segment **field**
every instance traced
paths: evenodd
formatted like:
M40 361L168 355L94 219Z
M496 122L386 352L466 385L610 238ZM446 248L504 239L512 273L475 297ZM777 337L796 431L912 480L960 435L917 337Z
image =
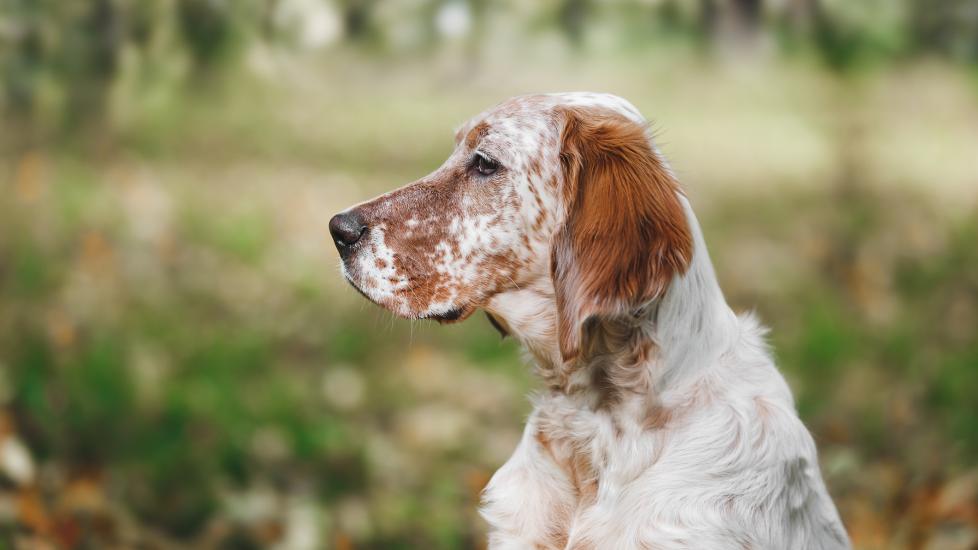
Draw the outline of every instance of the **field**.
M479 490L514 448L535 382L515 342L501 339L481 316L451 327L399 320L367 303L341 280L326 226L331 215L347 206L424 176L449 155L455 126L495 102L518 93L571 89L610 91L628 98L649 116L700 217L723 288L735 310L755 310L772 329L770 341L820 449L823 472L858 549L978 547L978 84L973 70L924 59L840 76L811 61L762 57L748 64L710 61L683 47L659 53L560 55L543 42L536 53L469 62L463 49L422 60L367 58L355 51L282 60L269 51L254 51L244 69L193 89L112 105L113 125L34 147L6 147L0 165L0 548L266 548L481 548L485 529L476 512Z

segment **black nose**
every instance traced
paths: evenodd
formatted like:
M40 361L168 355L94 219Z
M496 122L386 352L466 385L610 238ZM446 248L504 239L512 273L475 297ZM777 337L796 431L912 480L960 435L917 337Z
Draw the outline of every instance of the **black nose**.
M329 223L329 231L340 253L342 254L348 251L350 247L356 243L366 231L367 227L364 225L355 211L341 213L334 216Z

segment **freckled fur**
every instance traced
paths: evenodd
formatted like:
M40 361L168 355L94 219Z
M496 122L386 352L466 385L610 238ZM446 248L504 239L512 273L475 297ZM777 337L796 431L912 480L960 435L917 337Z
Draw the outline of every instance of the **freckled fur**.
M342 273L367 297L403 316L416 318L454 311L462 318L482 307L500 332L520 340L543 383L515 453L495 474L485 490L482 512L490 526L490 550L693 549L848 549L848 538L822 481L813 440L797 416L791 395L764 342L765 331L751 315L735 316L720 291L697 219L666 162L647 135L645 119L626 100L606 94L574 93L517 97L489 109L458 128L455 150L442 167L421 180L355 207L369 229L356 251L345 259ZM492 178L476 178L467 168L476 147L499 161L501 168Z

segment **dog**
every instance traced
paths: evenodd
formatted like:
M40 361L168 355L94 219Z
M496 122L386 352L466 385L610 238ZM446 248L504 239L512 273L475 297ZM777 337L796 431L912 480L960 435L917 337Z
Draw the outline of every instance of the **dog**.
M764 341L765 330L752 315L735 315L722 294L696 217L667 162L656 148L641 114L627 100L608 94L560 93L511 98L473 118L456 132L454 152L440 168L420 180L346 210L329 220L329 229L341 257L342 275L366 298L404 318L459 322L482 308L497 329L522 343L543 383L515 453L493 476L483 492L482 514L488 523L490 550L689 549L849 549L849 539L821 477L814 441L797 415L790 391Z

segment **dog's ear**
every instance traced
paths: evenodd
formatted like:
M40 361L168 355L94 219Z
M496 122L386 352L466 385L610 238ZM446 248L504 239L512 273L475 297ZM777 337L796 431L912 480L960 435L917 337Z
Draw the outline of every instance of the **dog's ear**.
M692 238L680 199L678 183L653 149L645 126L607 109L574 107L558 110L564 121L560 157L564 179L561 193L567 210L564 223L555 233L552 244L551 269L557 304L557 329L560 351L565 362L580 354L585 323L590 319L624 315L662 294L675 274L684 273L692 256Z

